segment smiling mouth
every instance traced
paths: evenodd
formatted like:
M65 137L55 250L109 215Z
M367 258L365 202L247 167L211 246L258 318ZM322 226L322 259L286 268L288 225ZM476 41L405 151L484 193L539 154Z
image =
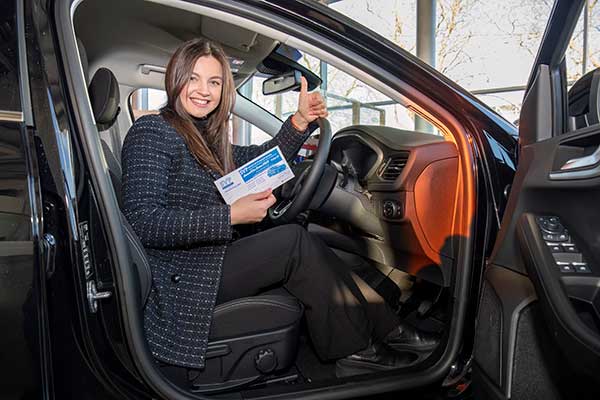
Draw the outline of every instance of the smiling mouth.
M200 107L204 107L208 105L209 101L210 100L206 100L190 98L190 101L196 106Z

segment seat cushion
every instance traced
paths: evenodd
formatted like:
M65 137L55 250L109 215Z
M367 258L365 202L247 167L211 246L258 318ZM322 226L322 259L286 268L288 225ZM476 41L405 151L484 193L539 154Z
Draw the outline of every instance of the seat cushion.
M303 310L302 304L295 298L291 296L275 295L262 295L234 300L215 306L209 340L213 341L280 329L296 323L301 318Z

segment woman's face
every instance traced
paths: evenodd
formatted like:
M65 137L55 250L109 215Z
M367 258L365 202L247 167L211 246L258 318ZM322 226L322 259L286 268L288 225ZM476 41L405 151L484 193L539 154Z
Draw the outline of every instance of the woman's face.
M223 82L223 71L220 63L214 56L203 56L198 58L194 66L192 74L189 81L184 87L179 96L181 103L186 111L188 113L194 117L199 118L205 117L211 112L216 109L220 102Z

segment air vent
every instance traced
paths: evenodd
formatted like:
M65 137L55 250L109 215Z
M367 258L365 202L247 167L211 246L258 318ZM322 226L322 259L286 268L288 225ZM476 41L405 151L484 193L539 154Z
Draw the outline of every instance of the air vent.
M408 158L408 154L399 154L390 157L385 165L381 174L381 178L386 181L394 181L401 173L407 162Z

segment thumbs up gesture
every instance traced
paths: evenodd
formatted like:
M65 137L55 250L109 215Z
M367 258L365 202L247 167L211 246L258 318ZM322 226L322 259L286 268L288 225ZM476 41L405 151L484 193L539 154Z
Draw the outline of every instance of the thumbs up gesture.
M320 117L324 118L328 116L327 108L325 102L319 92L308 93L308 83L303 75L301 78L301 85L298 103L298 110L292 117L292 122L295 128L303 133L307 128L309 123Z

